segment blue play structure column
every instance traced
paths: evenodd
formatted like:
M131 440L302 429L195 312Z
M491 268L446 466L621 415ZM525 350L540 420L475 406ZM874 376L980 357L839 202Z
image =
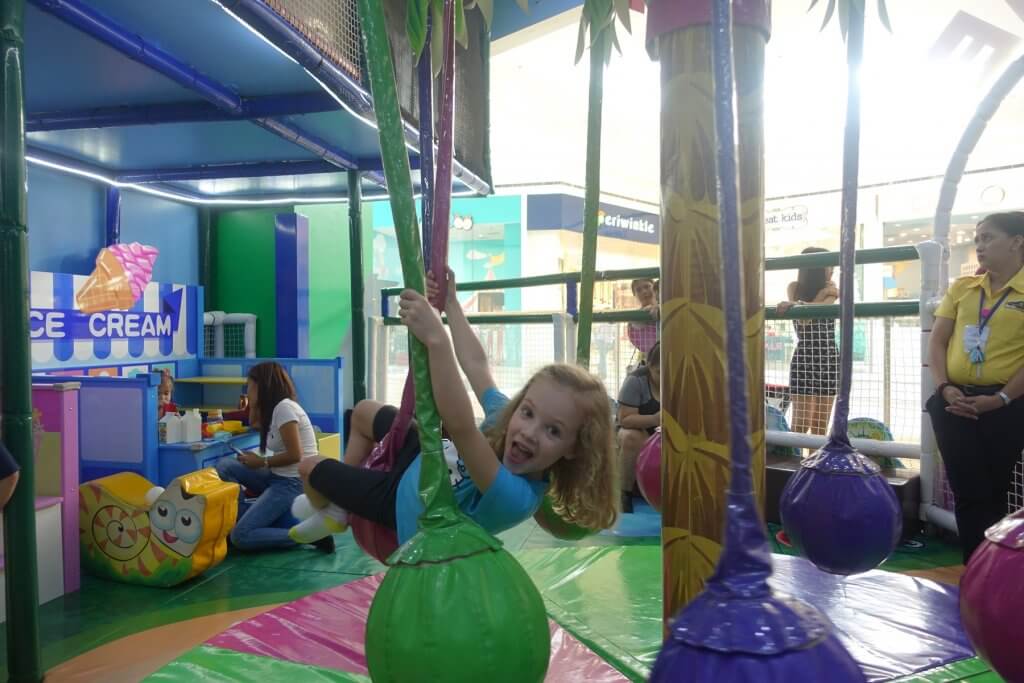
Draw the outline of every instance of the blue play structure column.
M309 358L309 267L308 218L294 213L275 215L276 309L276 340L277 356L289 358Z

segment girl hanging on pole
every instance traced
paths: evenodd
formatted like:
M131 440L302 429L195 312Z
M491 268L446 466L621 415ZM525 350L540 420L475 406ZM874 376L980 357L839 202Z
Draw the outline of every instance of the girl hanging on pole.
M609 398L601 381L575 365L551 364L537 371L511 400L497 389L484 351L456 299L454 282L450 270L445 309L452 337L451 343L439 316L426 298L412 290L402 292L398 312L404 324L428 349L431 377L438 410L454 446L445 450L457 503L462 511L492 534L511 528L533 516L547 494L564 520L595 530L613 526L618 512L618 468ZM306 543L344 528L339 522L347 511L396 530L399 544L414 536L423 505L418 492L420 452L417 429L410 429L390 471L376 471L359 467L396 418L396 408L372 401L361 401L354 410L351 435L344 462L321 458L308 459L299 465L307 496L298 500L293 512L305 521L291 530L293 540ZM483 433L476 423L468 394L463 390L460 365L486 414ZM428 275L428 294L435 297L440 288Z

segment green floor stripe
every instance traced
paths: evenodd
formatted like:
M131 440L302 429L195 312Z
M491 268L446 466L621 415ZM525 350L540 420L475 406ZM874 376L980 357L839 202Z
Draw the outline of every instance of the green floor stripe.
M540 550L528 549L517 552L516 556L540 589L552 618L583 643L633 681L646 680L661 645L661 551L659 546L598 546Z
M370 677L357 674L327 669L207 646L201 646L188 652L143 680L153 683L193 683L198 680L207 683L266 683L274 681L290 681L306 683L370 683Z
M977 658L972 658L954 663L916 675L897 679L892 683L954 683L968 680L972 683L1003 683L1003 679L989 668L984 662Z
M886 570L901 572L955 566L962 563L962 554L959 546L940 538L930 538L923 535L918 535L901 544L894 553L880 568ZM773 553L788 555L797 555L796 551L778 540L777 535L782 526L769 524L770 539Z

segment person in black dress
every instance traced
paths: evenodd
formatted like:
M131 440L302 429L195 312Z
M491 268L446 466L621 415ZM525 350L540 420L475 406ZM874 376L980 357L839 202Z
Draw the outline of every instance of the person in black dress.
M791 361L789 389L793 407L792 432L825 435L839 383L839 353L835 338L835 319L796 319L793 324L798 342ZM800 268L797 281L790 283L787 293L788 299L777 306L778 313L783 313L798 305L813 304L833 304L838 298L839 292L832 280L833 268ZM801 253L820 253L828 250L810 246Z

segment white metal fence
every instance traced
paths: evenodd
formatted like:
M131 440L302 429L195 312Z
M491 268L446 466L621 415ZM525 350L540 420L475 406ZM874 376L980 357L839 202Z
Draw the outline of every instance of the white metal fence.
M922 257L922 315L855 319L853 334L853 380L850 416L863 440L855 443L864 453L883 458L886 466L900 465L904 469L921 472L922 518L955 531L952 511L953 501L922 403L934 389L922 358L938 293L938 244L926 243L919 247ZM820 448L827 428L838 383L838 322L821 320L769 320L765 327L765 403L775 411L768 417L768 445ZM568 314L555 313L550 323L473 325L490 358L496 382L505 393L516 392L538 367L548 363L574 359L576 326ZM408 367L406 330L375 318L370 323L370 397L398 404ZM613 398L629 372L639 360L639 353L628 333L628 323L594 323L591 340L591 370L601 378ZM1024 507L1024 453L1007 500L1009 512ZM790 432L791 428L811 433L803 436ZM818 355L817 362L808 361L808 355ZM473 401L479 417L483 413Z

